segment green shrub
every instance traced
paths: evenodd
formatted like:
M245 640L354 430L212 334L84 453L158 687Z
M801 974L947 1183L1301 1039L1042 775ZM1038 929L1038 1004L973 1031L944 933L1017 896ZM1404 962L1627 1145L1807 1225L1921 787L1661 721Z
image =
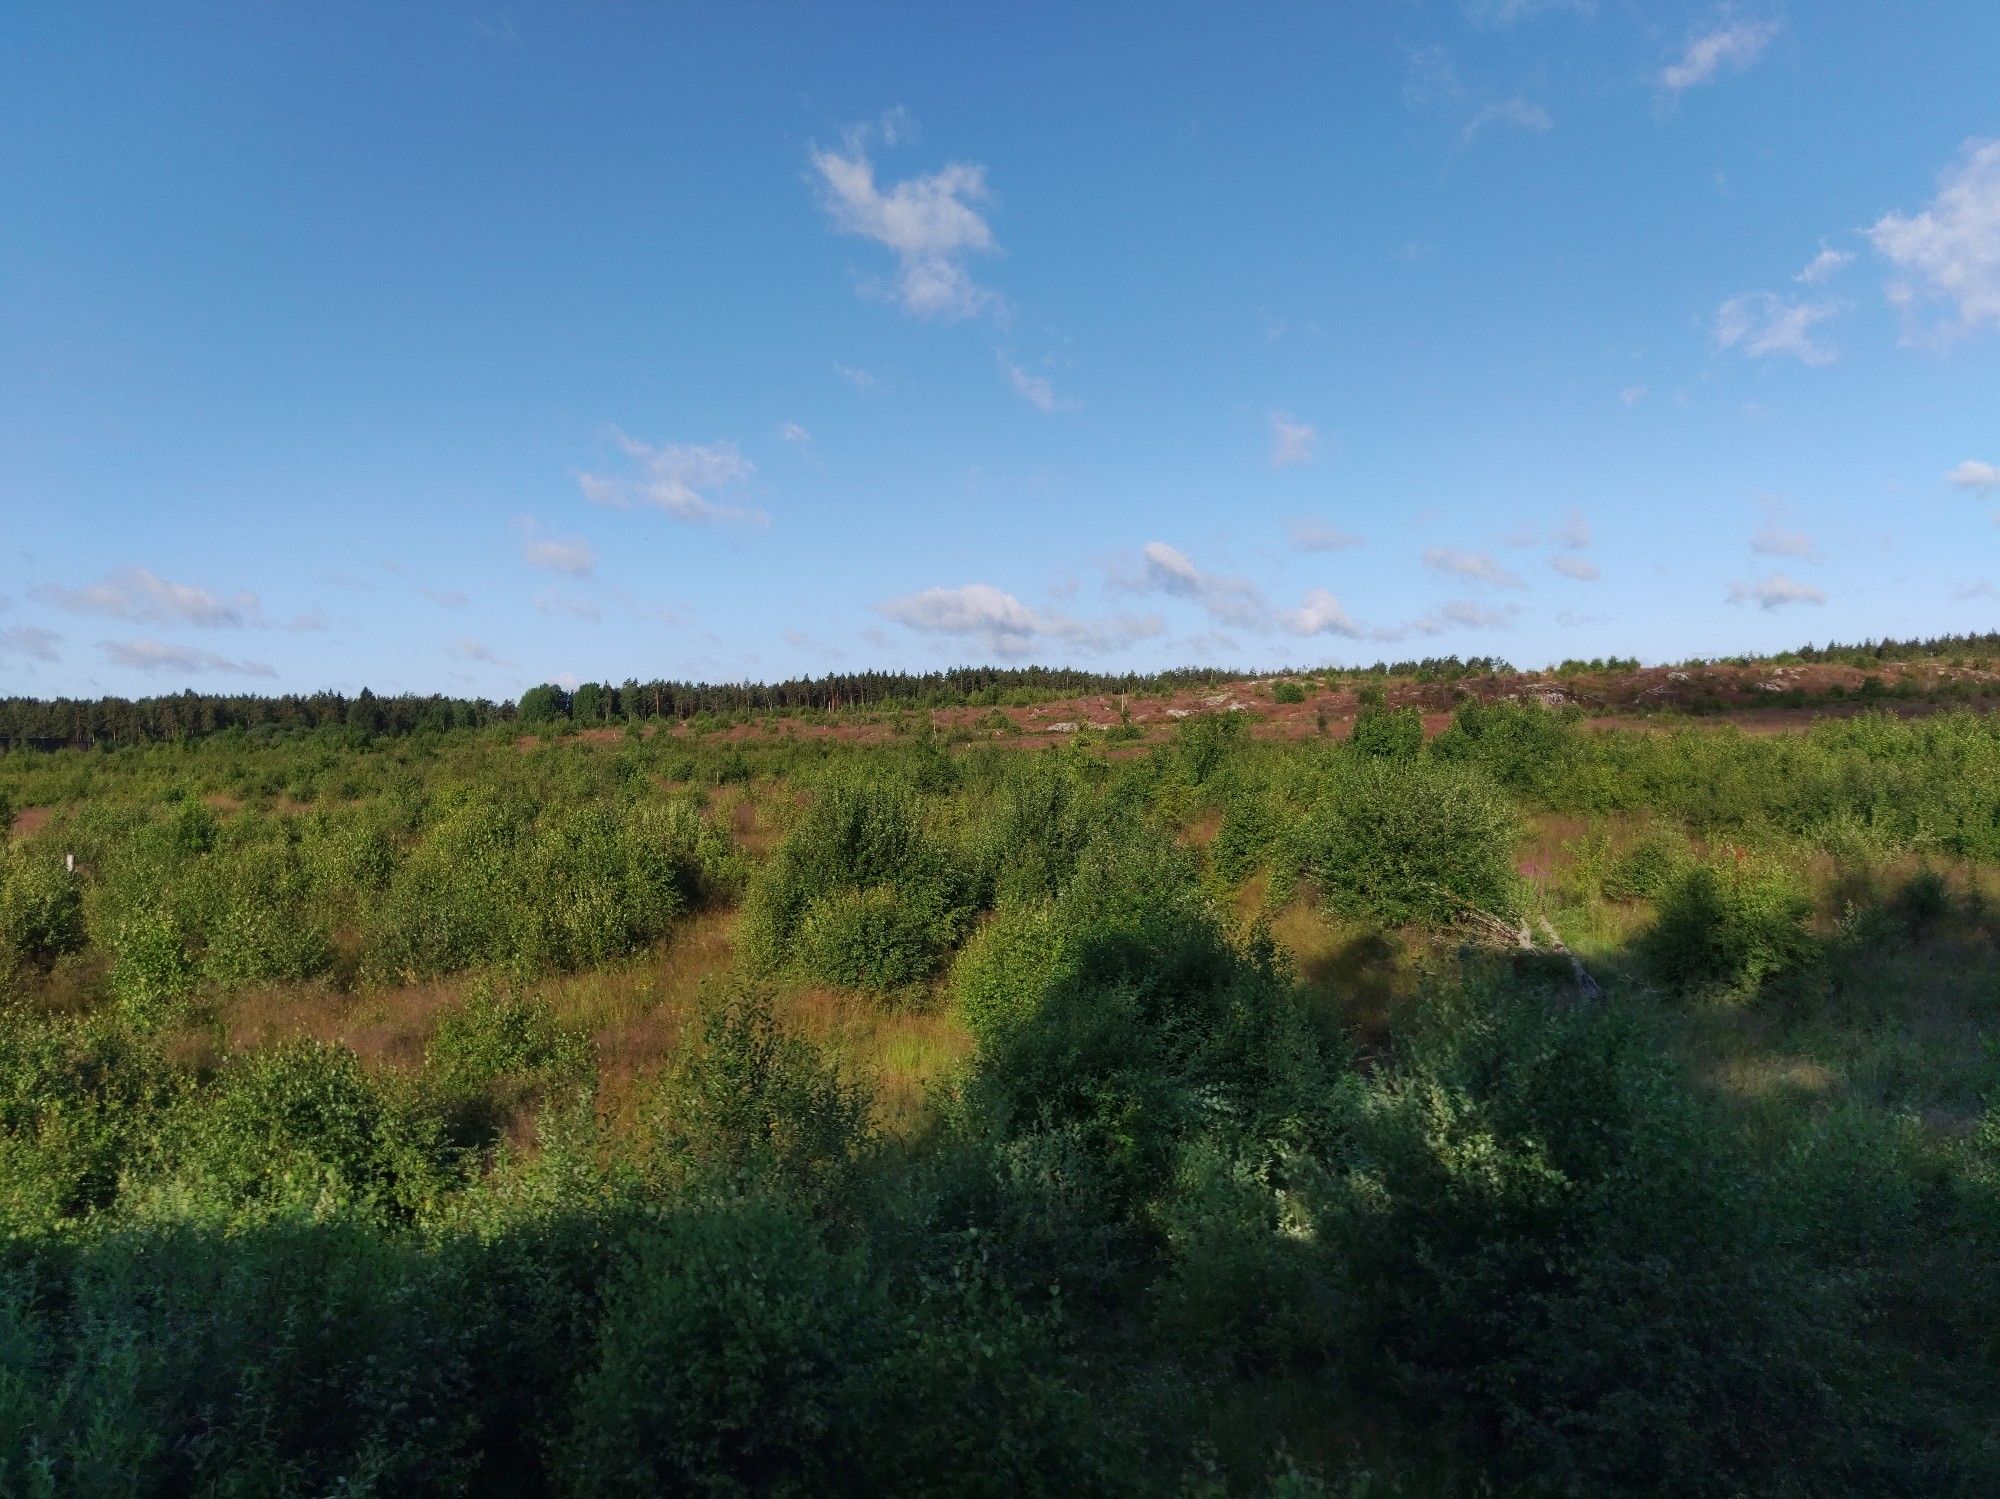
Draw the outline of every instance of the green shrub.
M1675 879L1660 896L1657 919L1643 939L1643 949L1653 968L1672 986L1685 992L1709 988L1748 989L1803 969L1813 958L1814 944L1807 926L1813 907L1801 877L1785 866L1760 860L1734 859L1693 866Z
M1285 680L1273 683L1270 690L1270 695L1274 703L1283 704L1302 704L1306 698L1305 686L1295 681Z
M964 926L965 910L942 908L937 887L920 889L906 896L892 885L833 892L812 903L797 931L791 956L800 972L828 982L881 992L917 983L935 973Z
M1354 753L1370 757L1403 760L1415 759L1423 750L1424 739L1421 713L1414 705L1392 710L1380 704L1367 704L1358 709L1348 743Z
M1655 830L1647 834L1612 861L1601 882L1602 895L1613 900L1656 900L1678 878L1686 872L1691 860L1685 841L1665 831Z
M1519 835L1518 817L1504 796L1483 774L1457 766L1383 759L1356 759L1343 765L1295 832L1298 862L1331 905L1387 923L1450 921L1465 904L1503 914L1516 904L1512 851Z
M553 1088L582 1085L592 1074L595 1056L590 1036L585 1031L560 1024L547 1000L483 983L476 985L462 1006L443 1014L425 1051L425 1073L444 1094L458 1098L499 1093L509 1102L525 1094Z
M312 1221L347 1215L378 1222L405 1222L427 1208L450 1180L451 1163L436 1121L365 1078L351 1050L297 1041L235 1059L207 1091L184 1099L162 1128L162 1171L147 1185L146 1210L157 1216L245 1222L284 1218Z
M86 940L80 883L52 853L0 843L0 976L16 962L46 963L82 948Z
M981 1042L991 1043L1031 1017L1068 959L1063 944L1060 912L1052 901L1005 904L965 944L952 968L951 983L966 1025Z
M899 786L838 781L826 786L751 885L744 918L745 945L754 962L767 969L789 967L830 981L885 988L929 976L962 934L973 904L972 882L924 829L917 797Z
M838 1180L870 1139L868 1092L842 1079L837 1068L810 1044L779 1029L764 993L752 991L708 1002L699 1039L663 1084L652 1122L655 1170L668 1178L738 1187L773 1182L815 1192Z

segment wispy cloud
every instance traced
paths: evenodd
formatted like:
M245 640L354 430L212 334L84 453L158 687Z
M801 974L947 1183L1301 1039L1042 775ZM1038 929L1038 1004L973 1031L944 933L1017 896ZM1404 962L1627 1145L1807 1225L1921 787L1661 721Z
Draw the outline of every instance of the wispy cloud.
M205 650L148 639L135 639L123 641L102 641L99 645L107 660L113 665L152 674L173 673L184 675L225 674L272 678L278 675L272 666L261 662L227 658Z
M1520 578L1506 568L1489 553L1472 551L1448 546L1432 546L1422 553L1423 565L1435 571L1497 586L1510 587L1523 586Z
M1815 339L1814 329L1839 312L1839 304L1829 301L1789 302L1769 292L1739 294L1724 301L1717 310L1713 333L1718 348L1736 349L1752 359L1783 354L1809 366L1821 366L1834 362L1836 351Z
M1692 40L1679 60L1663 68L1658 79L1661 86L1675 93L1713 81L1725 68L1739 71L1752 65L1765 51L1780 29L1775 21L1743 21L1721 27L1698 36Z
M454 609L465 608L470 601L467 594L457 589L439 589L424 587L419 590L424 597L441 607Z
M562 594L550 588L539 593L534 598L534 606L538 612L546 616L562 616L596 622L601 622L603 615L599 605L588 600Z
M1550 567L1559 574L1581 582L1596 582L1600 576L1600 570L1596 564L1588 559L1571 553L1561 553L1550 559Z
M11 626L0 630L0 656L53 663L60 659L56 648L64 638L54 631L34 626Z
M1033 374L1003 359L1002 368L1011 387L1025 400L1043 412L1051 413L1081 409L1078 402L1058 396L1050 380L1046 377Z
M1641 382L1621 388L1620 397L1621 404L1628 408L1634 407L1644 400L1649 392L1647 386Z
M1967 459L1956 465L1944 475L1945 482L1955 487L1984 493L2000 489L2000 465L1978 460Z
M1320 435L1314 426L1283 411L1275 411L1270 418L1271 443L1268 460L1272 468L1292 467L1310 462L1316 454Z
M518 669L514 663L499 656L491 646L473 637L460 636L452 640L446 648L448 654L458 660L510 670Z
M1093 654L1124 648L1140 640L1164 633L1158 618L1125 616L1094 621L1029 606L1011 594L989 584L973 583L953 588L935 587L876 605L878 614L921 633L973 640L999 658L1017 658L1045 645L1063 646Z
M1803 531L1785 528L1772 521L1762 526L1751 540L1751 551L1762 555L1793 558L1811 561L1819 561L1819 549L1813 538Z
M1416 109L1457 100L1464 93L1454 63L1446 48L1434 45L1413 50L1408 54L1402 98L1407 108Z
M871 127L850 129L839 148L810 150L824 208L837 230L873 241L895 254L898 268L886 294L914 316L952 321L978 316L1003 306L997 294L973 281L965 265L970 257L998 250L986 212L993 198L983 165L951 162L937 171L881 186L868 152Z
M716 499L717 494L742 486L755 470L733 442L653 446L613 428L616 445L635 463L637 474L622 477L579 471L578 485L591 503L617 508L647 505L688 523L746 522L758 525L769 524L764 512Z
M1332 552L1346 550L1362 545L1362 538L1332 526L1312 517L1295 517L1288 524L1288 534L1293 547L1303 552Z
M1943 174L1937 194L1916 214L1889 213L1867 231L1874 250L1895 268L1887 293L1908 319L1906 338L1950 339L1985 326L2000 327L2000 140L1967 140L1958 162ZM1919 309L1936 304L1948 309L1945 316L1925 331L1916 322Z
M810 442L810 433L799 423L792 421L783 421L777 429L777 435L780 441L790 444L804 444Z
M1137 575L1114 573L1113 585L1190 600L1220 623L1254 629L1269 628L1271 609L1261 590L1245 578L1208 572L1198 567L1185 553L1163 541L1148 541L1140 550Z
M1774 571L1761 580L1753 582L1735 581L1728 585L1727 601L1732 604L1754 603L1766 611L1801 603L1822 605L1827 601L1823 590Z
M34 590L35 597L66 611L145 623L176 623L204 627L240 627L259 620L261 612L257 595L244 590L226 598L199 586L168 581L145 567L129 566L114 570L101 581L73 590L50 584Z
M875 377L865 369L837 362L832 367L839 377L857 389L864 391L874 389L878 383Z
M534 516L517 517L516 526L522 533L522 557L529 565L568 576L581 578L590 576L595 569L596 555L590 544L582 537L556 537L543 534Z
M1808 285L1823 285L1855 258L1854 252L1823 247L1795 276L1793 280Z
M1480 135L1496 125L1512 127L1535 133L1545 133L1552 128L1553 121L1548 111L1541 105L1519 96L1487 105L1474 114L1461 131L1459 141L1460 148L1469 147Z

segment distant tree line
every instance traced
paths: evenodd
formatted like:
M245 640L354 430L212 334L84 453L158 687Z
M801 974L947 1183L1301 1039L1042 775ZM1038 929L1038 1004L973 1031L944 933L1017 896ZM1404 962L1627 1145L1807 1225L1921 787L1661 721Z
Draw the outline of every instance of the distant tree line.
M340 729L371 735L402 735L422 729L442 730L477 727L512 716L512 706L484 700L412 695L378 696L366 688L353 697L333 692L269 696L184 693L140 699L0 698L0 748L114 747L206 737L233 730L255 734Z

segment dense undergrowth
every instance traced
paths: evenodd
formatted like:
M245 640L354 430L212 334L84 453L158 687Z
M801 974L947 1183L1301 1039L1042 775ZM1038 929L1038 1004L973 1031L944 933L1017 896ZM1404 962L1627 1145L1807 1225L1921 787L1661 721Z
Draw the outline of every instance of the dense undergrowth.
M1541 708L1465 706L1441 737L1377 705L1347 744L1257 745L1228 714L1186 721L1171 744L1142 752L945 745L922 733L871 749L643 736L529 747L481 730L0 757L0 799L50 813L0 856L0 1492L25 1494L1328 1493L1981 1494L2000 1486L2000 1035L1991 866L2000 860L2000 723L1970 715L1855 719L1792 737L1598 732ZM825 993L970 1036L912 1117L886 1118L876 1076L786 1017ZM617 1037L561 996L675 967L694 922L726 920L735 952L690 988L676 1041L634 1077L609 1066ZM328 1040L312 1017L354 1005L424 1016L415 1050L376 1052ZM1609 989L1586 999L1566 957L1489 942L1514 925L1561 935ZM248 1040L232 1016L278 994L305 1022Z

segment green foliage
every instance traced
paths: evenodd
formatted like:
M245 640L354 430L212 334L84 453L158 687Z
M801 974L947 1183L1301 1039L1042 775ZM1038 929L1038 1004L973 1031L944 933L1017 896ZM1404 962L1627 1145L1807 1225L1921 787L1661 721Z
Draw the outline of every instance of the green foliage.
M60 858L44 849L0 842L0 981L18 962L44 964L81 949L86 941L80 883L66 871Z
M1289 680L1282 680L1273 683L1270 690L1272 702L1289 705L1302 704L1307 697L1303 684Z
M544 684L524 691L517 705L516 720L525 727L549 723L567 715L570 708L569 695L561 688L553 684Z
M588 1087L594 1079L594 1050L588 1033L560 1024L547 1000L483 983L476 985L464 1005L443 1015L425 1051L425 1074L441 1095L463 1101L473 1115L491 1117L517 1108L531 1098Z
M366 1078L351 1050L298 1041L235 1059L208 1089L184 1097L162 1125L160 1164L144 1188L152 1215L236 1223L284 1219L315 1221L344 1216L387 1223L408 1221L447 1187L453 1167L434 1116L428 1116Z
M710 1000L699 1041L664 1086L655 1121L655 1168L669 1176L736 1188L768 1182L812 1192L839 1178L870 1141L868 1093L842 1079L836 1067L809 1044L779 1029L764 993L751 991Z
M1353 753L1371 757L1400 760L1412 760L1422 752L1424 742L1421 712L1412 706L1391 710L1378 703L1364 704L1357 712L1349 741Z
M1691 857L1684 841L1663 830L1654 830L1634 843L1613 861L1603 875L1601 886L1603 895L1614 900L1657 900L1688 869Z
M787 967L832 982L882 989L914 982L932 975L966 928L972 906L971 882L924 826L917 795L893 784L834 781L825 787L750 887L745 916L746 944L755 960L768 969Z
M1482 774L1452 764L1365 758L1342 763L1295 832L1297 860L1329 903L1385 923L1450 921L1465 904L1503 914L1515 905L1512 852L1520 830L1515 812L1495 786Z
M1711 988L1750 989L1802 970L1813 960L1814 944L1807 925L1813 912L1810 897L1798 874L1785 865L1756 859L1736 858L1692 866L1673 880L1661 894L1656 922L1646 935L1643 949L1652 965L1666 982L1685 993Z

